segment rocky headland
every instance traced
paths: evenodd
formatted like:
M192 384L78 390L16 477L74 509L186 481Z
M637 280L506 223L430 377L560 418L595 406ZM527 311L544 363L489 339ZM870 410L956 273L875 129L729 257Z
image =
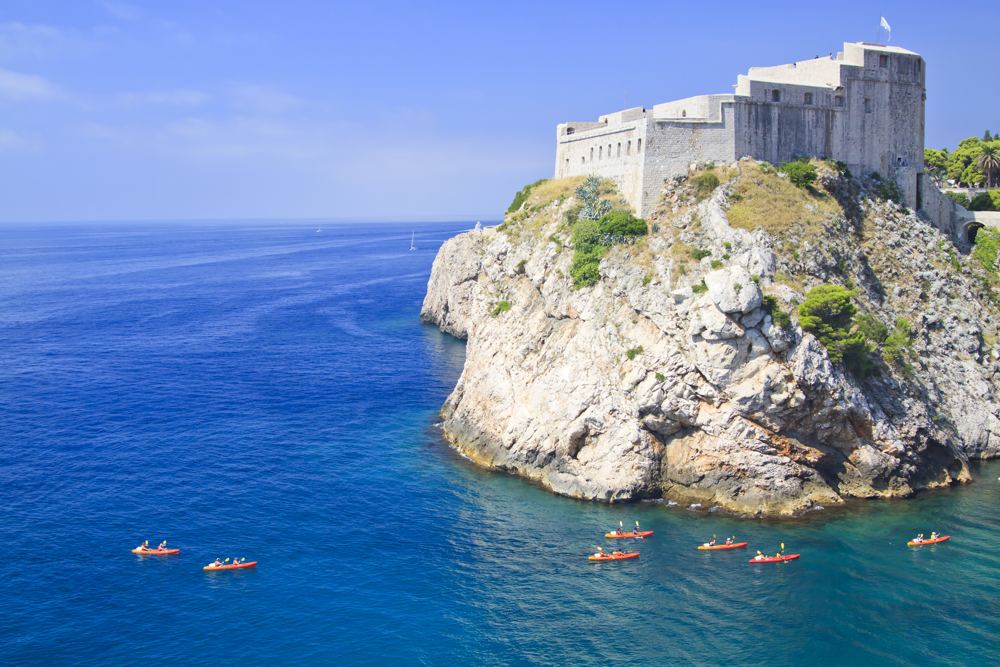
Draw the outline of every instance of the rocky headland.
M997 342L997 236L984 230L970 254L959 253L950 240L895 202L890 188L877 178L860 181L835 164L814 161L815 182L801 184L768 164L745 160L729 165L706 165L665 185L658 209L639 227L628 216L611 183L579 178L539 182L521 191L500 227L461 234L444 243L434 263L421 317L468 342L464 371L442 410L444 434L457 450L481 465L527 477L562 495L611 502L660 498L748 515L790 515L853 498L904 497L921 490L970 480L969 460L1000 456L999 348Z

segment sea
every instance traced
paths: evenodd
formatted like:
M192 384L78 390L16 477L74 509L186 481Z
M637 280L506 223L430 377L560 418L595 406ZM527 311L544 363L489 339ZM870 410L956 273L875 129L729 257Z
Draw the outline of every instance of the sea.
M275 222L16 225L0 228L0 665L238 664L423 665L962 665L997 664L1000 639L1000 464L976 466L974 483L901 500L856 502L785 521L751 520L661 503L602 505L558 497L524 480L478 468L450 451L438 430L439 410L462 371L465 344L419 321L419 309L439 245L471 223L344 224ZM609 528L638 521L655 536L628 546L642 555L627 562L593 563L586 559ZM750 551L703 553L694 547L714 535L750 541ZM754 549L774 552L782 545L801 559L781 565L749 565ZM201 567L218 557L257 560L257 569L206 573ZM129 551L145 539L181 548L175 557L140 557ZM907 549L907 538L934 530L952 536L945 544Z

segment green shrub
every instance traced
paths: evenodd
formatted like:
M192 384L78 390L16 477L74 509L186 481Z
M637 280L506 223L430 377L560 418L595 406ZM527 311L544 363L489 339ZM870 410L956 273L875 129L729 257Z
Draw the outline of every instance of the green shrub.
M973 257L982 267L986 271L988 276L995 276L997 271L997 259L1000 252L1000 232L983 227L977 231L973 248L971 253Z
M995 211L1000 210L1000 190L990 190L992 191L982 192L974 196L969 203L965 205L968 210L975 211Z
M969 210L970 205L970 201L968 197L963 193L951 192L945 192L944 194L951 199L960 205Z
M794 161L780 164L779 171L786 174L791 182L797 186L802 188L806 188L810 187L817 177L817 172L815 167L808 162L800 161Z
M634 360L636 356L643 353L643 346L637 346L626 351L626 357L630 360Z
M526 259L521 259L517 264L515 268L515 273L519 274L524 272L524 269L526 265L527 261Z
M655 372L656 381L661 382L665 381L666 377L663 373L659 372Z
M643 277L642 284L643 286L647 286L652 283L653 277L652 273L648 272L646 272Z
M869 175L869 187L877 199L902 203L902 195L896 182L891 179L886 179L876 172Z
M913 357L912 344L915 336L909 322L902 318L897 318L895 325L885 338L881 349L883 357L886 361L894 363L906 369L909 367L908 360Z
M872 315L865 313L856 316L855 321L856 326L866 339L876 344L884 343L889 333L888 327L883 322Z
M722 261L717 259L713 259L712 261L711 259L710 265L712 269L718 269L722 267L723 266L723 262Z
M575 248L580 249L589 249L594 246L599 245L601 234L597 221L588 219L579 219L573 227L572 234L572 242Z
M700 260L711 255L711 251L705 249L697 248L693 248L690 252L691 256L696 260Z
M601 234L609 238L636 237L645 235L649 232L645 221L635 217L629 211L621 210L614 210L601 217L598 224Z
M600 279L599 265L604 253L604 248L599 246L575 249L570 268L570 274L574 288L579 288L591 286L597 283Z
M708 196L720 185L720 181L717 175L711 171L707 171L695 175L691 180L694 187L694 192L697 199L701 200Z
M692 286L692 291L696 294L700 294L706 292L708 288L703 278L700 283Z
M866 362L870 353L864 334L859 331L852 331L856 309L852 301L854 292L837 285L826 284L815 287L808 292L804 301L798 306L799 324L803 330L812 333L825 346L832 361L837 362L843 361L848 357L848 368L859 377L864 377L867 373Z
M497 302L490 312L491 316L496 317L502 313L509 311L511 307L511 303L506 300L502 300Z
M600 179L595 176L588 176L580 187L578 187L575 193L583 204L578 213L580 219L598 220L611 211L611 203L605 199L600 198L601 190L601 184Z
M790 328L792 323L790 315L780 308L777 298L772 295L764 295L762 298L762 304L764 309L771 317L774 324L782 329L786 329Z
M529 196L530 196L531 190L548 179L541 179L524 187L516 193L511 203L508 207L506 211L507 214L513 213L520 209Z

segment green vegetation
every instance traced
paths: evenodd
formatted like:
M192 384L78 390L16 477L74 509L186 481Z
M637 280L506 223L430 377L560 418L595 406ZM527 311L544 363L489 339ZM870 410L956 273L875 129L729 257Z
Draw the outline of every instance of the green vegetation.
M643 277L642 284L644 287L650 285L653 279L653 275L649 272L646 272Z
M723 264L722 260L714 259L710 261L710 265L712 269L718 269L722 268Z
M772 295L763 295L762 302L763 307L770 315L774 324L783 329L789 329L792 325L790 314L782 310L776 297Z
M908 361L914 357L912 346L915 335L909 322L902 318L897 318L893 328L884 339L881 349L882 356L887 362L894 363L909 373L912 369Z
M711 255L711 251L706 249L696 248L692 248L690 252L691 257L696 260L700 261L702 259Z
M970 205L970 201L968 197L963 193L951 192L945 192L944 194L951 199L960 205L968 209Z
M519 274L524 272L524 269L526 265L527 261L526 259L521 259L515 267L515 273Z
M976 235L971 254L986 272L988 282L992 285L996 285L1000 280L998 273L997 262L1000 251L1000 232L985 227L979 229Z
M1000 211L1000 190L990 190L976 195L966 204L962 204L969 210L974 211Z
M798 306L799 323L803 330L814 334L825 347L831 360L835 362L843 362L849 371L860 379L867 377L875 369L870 357L872 351L863 333L854 327L856 308L852 301L855 293L837 285L824 284L813 288L808 292L804 301Z
M708 288L703 278L700 283L693 285L692 288L693 293L700 294L706 292Z
M665 381L666 377L663 373L659 372L655 372L656 381L661 382Z
M626 351L626 357L630 360L634 360L636 356L637 356L643 353L643 346L637 346Z
M896 182L891 179L886 179L876 172L872 172L869 176L867 185L874 194L876 198L885 201L892 201L898 203L902 203L902 195Z
M780 165L779 171L787 175L790 181L799 188L810 188L817 178L817 171L815 167L807 161L799 160L800 161L786 162Z
M691 181L694 187L694 192L696 200L701 201L708 197L720 184L720 179L713 171L709 170L697 174L692 177Z
M506 300L500 300L494 307L491 312L494 317L504 312L509 311L511 307L511 303Z
M533 189L544 182L549 179L541 179L524 187L516 193L511 203L506 210L507 215L513 213L519 210L527 200Z
M961 185L994 187L1000 180L1000 138L986 130L982 138L972 137L965 139L951 152L946 148L938 149L925 149L924 155L926 171L939 181L952 180Z
M574 252L570 268L570 272L575 289L595 285L600 279L599 263L611 246L626 243L631 243L648 232L647 224L642 220L634 217L630 212L621 210L610 210L598 220L590 219L581 215L573 226L572 237ZM593 192L586 192L586 196L591 197ZM585 202L585 208L589 205Z
M602 192L600 179L595 176L589 176L584 180L583 184L578 187L575 194L582 201L582 207L577 214L578 219L593 220L598 220L611 211L612 207L611 202L601 197Z
M494 305L490 312L491 316L496 317L505 312L509 311L511 307L511 303L506 300L501 300Z

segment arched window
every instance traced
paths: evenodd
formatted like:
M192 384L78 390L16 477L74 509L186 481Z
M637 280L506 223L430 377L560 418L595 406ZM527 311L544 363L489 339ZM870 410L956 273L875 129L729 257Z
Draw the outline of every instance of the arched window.
M626 154L627 156L631 154L631 140L628 140L626 144Z
M594 160L594 154L593 147L591 147L590 150L590 162L593 162Z
M603 146L600 146L598 152L598 158L599 160L603 159Z
M617 145L616 152L616 157L620 157L621 155L621 144L620 141Z
M682 114L681 115L682 117L686 117L686 110L682 110Z
M641 153L642 145L642 139L640 138L638 139L637 140L637 153Z

